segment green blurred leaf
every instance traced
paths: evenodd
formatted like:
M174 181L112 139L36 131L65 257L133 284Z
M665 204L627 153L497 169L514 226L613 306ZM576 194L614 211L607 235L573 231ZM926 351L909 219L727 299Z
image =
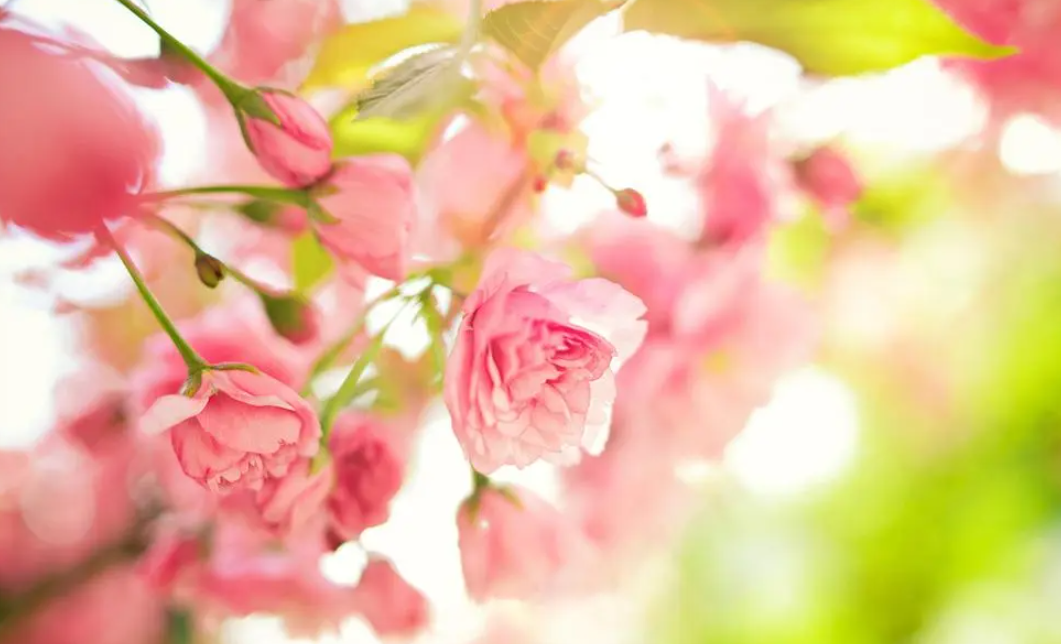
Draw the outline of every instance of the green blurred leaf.
M369 88L359 93L355 100L358 120L380 117L405 121L426 112L445 110L469 99L474 92L475 84L461 74L462 61L453 47L439 47L410 57L380 75Z
M964 31L928 0L636 0L625 13L626 31L640 30L691 39L719 42L752 41L784 51L795 57L808 72L834 76L859 74L894 68L926 55L959 56L988 59L1015 53L1013 48L991 45Z
M431 43L453 43L459 40L464 26L461 19L442 8L426 4L414 4L404 15L373 21L347 25L324 41L313 68L303 84L303 89L315 89L325 87L359 87L366 83L369 72L375 65L408 48Z
M321 245L312 231L307 231L296 239L292 245L292 266L295 288L299 293L306 293L323 280L333 270L333 263L331 257Z
M488 13L484 18L482 32L512 53L518 59L532 69L538 69L550 55L562 46L593 20L616 8L617 4L603 2L599 0L530 0L506 5Z
M809 287L815 285L820 277L824 275L832 245L832 238L821 216L810 208L803 216L792 222L775 227L769 239L768 254L768 270L770 274L786 281Z

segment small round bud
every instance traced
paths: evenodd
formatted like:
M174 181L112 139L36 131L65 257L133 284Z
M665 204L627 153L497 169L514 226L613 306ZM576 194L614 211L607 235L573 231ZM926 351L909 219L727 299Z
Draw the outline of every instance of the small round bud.
M278 334L294 344L303 344L314 341L318 336L320 329L319 312L311 302L295 294L286 294L274 295L261 293L260 296L263 306L271 325Z
M538 175L540 176L535 177L533 181L532 187L535 193L543 193L546 189L548 185L548 181L545 176Z
M624 188L614 192L618 208L623 212L633 217L643 217L647 216L647 206L644 198L639 191L630 188Z
M210 255L199 253L195 259L195 268L201 282L207 287L212 289L217 287L220 282L225 276L225 268L222 262L216 258Z
M557 153L554 160L554 165L558 170L565 171L574 169L575 165L575 154L570 150L566 149L560 149Z

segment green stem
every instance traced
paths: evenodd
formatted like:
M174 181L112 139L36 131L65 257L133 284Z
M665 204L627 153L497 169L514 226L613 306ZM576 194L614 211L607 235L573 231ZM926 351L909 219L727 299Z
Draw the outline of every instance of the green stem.
M473 494L477 494L490 485L491 481L489 477L472 468Z
M131 0L116 0L158 34L164 46L169 48L185 58L203 72L222 92L233 105L239 102L249 90L226 76L158 24L141 8Z
M189 234L168 220L157 215L151 215L148 220L172 236L186 245L196 254L214 258L224 267L225 274L230 276L238 282L259 294L275 297L279 295L238 269L220 260L203 250Z
M287 203L307 208L311 202L308 193L304 190L267 186L235 185L216 185L214 186L201 186L149 193L142 196L146 201L162 201L181 196L204 194L225 194L230 193L241 194L277 202Z
M114 249L133 281L143 300L151 310L154 316L164 331L168 335L187 366L190 374L199 372L207 367L207 363L190 345L181 335L175 325L156 298L147 285L143 276L133 262L122 245L116 240L110 230L104 225L99 230L98 235Z

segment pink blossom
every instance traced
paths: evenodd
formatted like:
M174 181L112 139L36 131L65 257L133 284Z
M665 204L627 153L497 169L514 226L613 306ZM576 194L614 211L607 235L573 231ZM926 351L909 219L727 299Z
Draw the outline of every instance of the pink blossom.
M849 215L848 210L862 195L863 185L847 157L834 147L823 146L816 149L809 155L796 163L796 177L800 188L818 203L823 210L827 223L835 230L846 224Z
M331 154L333 145L329 128L322 116L308 103L294 95L276 90L264 90L257 92L279 120L279 126L266 120L249 115L245 116L245 128L251 149L264 169L272 176L291 187L304 187L317 181L326 175L331 167Z
M1056 89L1061 81L1061 57L1055 45L1055 35L1061 24L1061 6L1051 0L933 0L936 4L953 16L958 23L991 43L1015 46L1017 51L1010 55L991 60L957 59L946 61L946 65L977 86L990 102L991 107L1001 118L1023 111L1036 111L1058 120L1061 116L1056 106L1061 95Z
M261 490L266 479L286 476L299 458L310 458L317 452L321 429L314 410L289 387L267 375L238 370L204 372L199 389L191 396L173 394L159 398L140 420L142 429L150 433L168 430L175 453L185 473L205 487L215 492L228 492L240 489Z
M0 221L19 225L47 238L62 239L94 231L103 221L136 214L137 194L151 184L160 150L157 133L111 79L107 79L87 62L71 55L63 55L33 42L25 33L9 29L0 29L0 87L18 89L6 92L0 104L0 122L18 125L0 128Z
M342 541L356 539L367 528L382 524L389 518L389 504L401 487L404 467L403 459L396 448L397 438L390 435L397 430L374 418L348 412L337 420L329 440L330 451L336 474L336 484L328 501L331 531Z
M702 237L707 243L739 243L760 235L767 223L780 215L779 193L788 188L790 177L781 157L772 148L769 134L770 114L749 115L744 105L727 96L714 85L709 85L709 96L712 121L715 125L715 141L709 157L696 179L706 216Z
M569 267L523 251L500 249L489 257L478 286L463 304L463 321L445 372L444 397L452 419L454 431L472 465L485 474L507 464L523 467L541 458L566 465L579 461L581 448L593 452L602 450L608 426L608 411L614 397L613 360L624 361L637 347L645 334L644 303L614 284L602 279L571 280Z
M277 547L277 541L263 538L262 533L238 522L224 521L215 527L208 558L185 571L179 582L178 596L187 598L201 616L218 619L267 613L282 617L291 636L314 637L323 631L335 630L341 621L355 611L351 589L335 585L320 573L319 560L324 551L323 544L301 536L298 540L283 542L283 547Z
M284 65L304 55L313 43L324 34L342 24L342 15L337 0L271 0L264 2L257 0L233 0L227 29L217 50L211 54L210 61L242 82L257 84L273 80L281 72Z
M334 170L316 191L319 203L329 215L337 220L333 223L316 223L316 229L321 241L334 255L357 268L387 279L399 281L405 277L409 260L411 241L417 215L417 200L411 167L404 158L392 153L348 158L337 164Z
M401 577L391 562L385 559L372 557L363 571L360 581L353 594L353 600L357 610L380 637L407 637L414 635L425 627L429 620L429 606L423 594Z
M181 333L206 360L213 364L234 362L251 364L264 373L292 388L302 388L310 368L312 358L279 337L270 327L257 302L251 299L212 308L192 320L178 324ZM137 415L144 413L159 397L177 392L187 377L186 366L170 340L163 333L158 333L146 343L144 355L130 378L133 413Z
M252 520L270 533L279 536L291 534L309 526L315 529L318 524L322 524L326 500L334 484L334 472L331 465L325 465L317 472L310 474L310 460L303 459L292 466L287 474L278 478L269 478L263 484L261 489L253 493L252 502L253 511Z
M21 644L81 644L86 641L86 634L91 633L92 644L139 644L162 641L164 636L165 614L165 598L152 590L131 565L118 565L106 570L79 586L51 600L11 630L5 630L5 642Z
M418 169L418 175L423 192L427 211L433 213L436 220L423 227L420 244L426 252L439 259L455 259L461 248L477 247L492 239L503 238L531 217L529 184L525 175L531 171L526 150L509 141L507 137L494 135L478 122L470 121L451 137L441 142L425 156Z
M130 442L94 454L56 435L51 435L28 452L0 452L0 559L5 563L0 568L0 594L23 588L42 576L58 573L82 562L98 549L121 539L134 521L135 508L130 497L134 486L144 473Z
M482 489L477 500L469 499L459 509L457 519L458 535L462 570L469 595L480 602L489 598L533 599L542 597L562 588L570 580L564 575L573 573L572 564L585 562L590 551L576 528L552 506L528 490L509 486L503 491L493 488Z

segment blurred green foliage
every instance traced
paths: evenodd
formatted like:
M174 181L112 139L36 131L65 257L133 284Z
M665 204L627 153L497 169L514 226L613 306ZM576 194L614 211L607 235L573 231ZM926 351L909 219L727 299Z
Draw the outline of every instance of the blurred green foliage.
M851 386L859 402L859 453L838 479L782 498L762 498L734 485L715 491L677 551L677 579L652 610L652 641L670 644L855 644L1007 642L1037 644L1061 642L1061 508L1061 311L1061 258L1055 212L1030 210L963 219L962 203L942 207L938 190L903 190L895 187L932 184L911 175L867 195L856 235L873 235L900 245L935 218L923 216L926 194L936 214L949 213L957 224L979 231L981 265L971 302L947 322L945 343L915 342L901 346L929 347L891 359L883 357L903 350L868 353L824 347L824 366ZM937 374L938 392L916 375L922 367ZM818 247L800 249L796 240L793 256L816 256ZM940 283L941 289L970 286Z

